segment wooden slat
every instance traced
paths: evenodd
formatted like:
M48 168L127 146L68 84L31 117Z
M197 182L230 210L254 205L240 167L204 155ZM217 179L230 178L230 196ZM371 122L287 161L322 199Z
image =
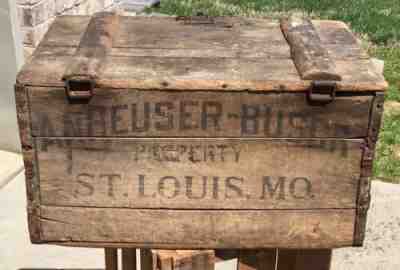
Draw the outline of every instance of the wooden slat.
M53 207L41 206L40 213L41 239L43 243L47 243L77 246L100 246L104 245L117 247L127 245L145 248L179 248L183 249L248 248L331 248L353 245L355 209L295 210L252 211L168 210L122 209L92 208L62 207ZM141 233L131 233L139 230Z
M330 268L332 251L327 249L319 250L289 250L280 249L278 252L278 257L277 270L310 270L308 269L317 270L329 270Z
M310 88L310 82L301 80L291 59L271 59L267 61L263 59L235 58L192 58L156 57L152 58L146 57L112 57L107 58L97 82L99 87L108 88L116 88L185 90L238 91L242 90L257 91L277 91L304 92ZM24 67L17 79L19 83L38 86L63 86L62 78L65 70L65 64L70 60L70 56L54 55L39 55ZM341 63L335 62L338 67L338 74L347 76L338 84L338 91L381 91L386 89L387 84L381 74L377 74L373 65L369 60L358 60L356 61L345 61ZM352 71L346 75L345 70ZM366 72L371 71L371 76Z
M105 248L105 270L118 270L118 250L114 248Z
M158 266L157 265L157 257L156 250L146 249L140 249L140 269L143 270L157 270Z
M373 96L337 96L335 102L322 106L311 106L307 101L304 93L272 93L268 94L250 93L226 93L222 95L216 92L183 92L151 91L117 90L98 90L88 105L72 105L68 103L64 89L58 88L29 88L29 94L33 135L43 137L97 137L187 137L191 136L200 137L263 137L286 138L357 138L367 136L369 117Z
M306 209L355 208L360 168L362 140L337 141L333 140L310 140L204 139L109 139L37 139L42 205L73 206L186 209Z
M63 80L69 81L70 80L78 81L85 80L95 80L98 76L98 70L100 69L105 57L107 56L113 45L114 34L118 27L118 21L119 17L115 13L107 12L101 12L94 15L90 22L86 31L82 38L75 54L70 60L66 68L66 70L63 76Z
M240 250L239 253L237 270L275 270L277 256L276 255L276 249L271 249L267 250Z
M157 258L159 270L213 270L215 261L214 256L214 250L151 250Z
M122 251L122 270L136 270L136 249L132 248L123 248Z
M281 34L277 23L267 20L239 19L232 28L226 28L197 25L183 25L172 18L128 18L122 17L116 40L118 44L111 50L109 60L102 72L97 85L104 87L153 89L217 90L298 91L305 91L311 86L308 82L302 82L290 57L288 45ZM18 77L19 82L28 85L62 86L61 79L65 70L65 65L71 60L71 56L88 24L88 17L71 17L66 16L58 18L36 53L33 61L25 67ZM349 72L337 71L340 76L348 74L351 80L345 78L339 85L339 91L382 91L388 86L381 75L364 73L358 77L360 66L373 71L374 64L360 61L368 58L346 26L340 23L327 21L316 21L318 35L321 35L321 43L327 50L331 59L345 61L345 66L349 66Z
M303 80L328 80L341 81L341 76L335 71L335 64L330 57L328 51L324 48L316 30L315 29L312 23L309 19L290 17L291 18L281 20L281 28L291 48L292 58Z

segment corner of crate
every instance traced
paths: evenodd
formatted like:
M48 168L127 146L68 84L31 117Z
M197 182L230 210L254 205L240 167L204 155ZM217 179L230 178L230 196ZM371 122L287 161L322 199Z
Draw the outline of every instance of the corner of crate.
M40 206L36 204L31 202L29 203L28 204L27 210L28 218L28 225L31 243L34 244L41 244L45 242L41 239L41 234L40 213Z
M361 171L359 181L359 186L356 211L356 217L353 246L362 246L364 241L367 221L367 215L371 200L371 183L373 175L373 164L376 144L378 139L382 118L383 112L384 94L378 91L374 96L370 112L370 118L367 137L362 147L363 147L361 165Z

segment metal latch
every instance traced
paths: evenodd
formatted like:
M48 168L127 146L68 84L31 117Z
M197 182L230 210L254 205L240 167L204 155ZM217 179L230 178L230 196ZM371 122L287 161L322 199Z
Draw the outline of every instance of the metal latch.
M322 80L318 81L318 80L312 82L311 87L308 92L308 97L307 95L308 100L311 105L322 105L330 103L334 101L336 94L337 85L336 81L332 81Z
M95 86L95 82L93 80L87 79L73 80L75 79L66 79L65 81L65 85L66 95L69 101L73 103L87 103L92 98Z

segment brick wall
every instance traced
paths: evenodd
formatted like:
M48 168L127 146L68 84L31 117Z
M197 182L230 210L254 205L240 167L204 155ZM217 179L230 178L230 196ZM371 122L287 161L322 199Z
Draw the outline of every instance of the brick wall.
M18 13L18 18L21 28L24 45L29 55L29 50L33 50L37 46L52 22L57 15L67 14L76 15L89 15L99 11L107 9L120 0L16 0Z

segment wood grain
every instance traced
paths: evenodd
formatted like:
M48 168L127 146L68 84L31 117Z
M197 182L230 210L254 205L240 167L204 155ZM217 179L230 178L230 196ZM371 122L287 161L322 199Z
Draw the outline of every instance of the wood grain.
M78 82L86 80L95 80L98 76L98 72L102 64L105 57L107 56L113 45L114 34L118 28L118 22L119 16L114 13L108 12L101 12L94 15L88 25L88 27L83 35L75 54L69 62L66 68L66 70L63 76L63 80L67 81L74 81Z
M162 270L213 270L215 261L214 256L214 250L154 250L153 248L152 253L156 257L158 266L157 269ZM155 270L157 268L152 268Z
M221 18L220 20L233 20L233 28L198 25L186 25L171 18L143 18L121 17L115 35L116 42L109 53L108 60L100 71L97 83L99 87L148 89L236 91L240 90L259 91L306 91L310 86L309 82L303 81L299 76L290 56L289 47L279 28L279 23L270 20L239 18ZM344 79L338 85L338 91L383 91L388 87L382 75L374 73L374 67L357 41L346 26L340 23L327 21L315 21L317 35L321 36L321 46L325 48L336 66L336 73ZM18 82L28 85L51 86L62 86L61 80L64 74L66 63L70 62L76 48L88 24L88 17L72 17L64 16L56 20L31 62L25 66L18 77Z
M36 154L32 137L30 119L30 113L27 89L24 85L16 84L15 89L16 107L20 138L24 164L25 174L25 181L27 200L27 213L30 237L31 242L34 243L38 242L40 237L40 229L37 217L39 214L40 197L39 184L39 176L37 171Z
M172 210L118 209L100 208L54 207L41 206L41 242L46 243L79 246L133 246L141 248L195 249L236 248L331 248L353 245L355 209L297 210L249 211ZM135 231L140 231L140 233L131 233Z
M312 209L335 208L354 208L357 194L361 155L361 140L338 141L332 140L305 140L203 139L109 139L50 139L37 139L42 205L147 208L212 209Z
M324 48L316 30L312 24L311 20L292 16L293 17L281 19L281 29L291 48L291 55L299 73L304 80L326 80L339 81L343 78L336 71L335 63L330 58L328 51Z
M139 91L126 89L114 90L108 89L96 90L95 95L88 104L68 104L64 89L44 88L29 88L29 95L31 110L32 132L34 136L47 137L188 137L256 137L295 138L357 138L367 136L368 130L369 112L371 108L373 96L337 96L335 102L322 106L311 106L307 101L304 93L273 93L265 94L244 92L240 93L198 92Z

